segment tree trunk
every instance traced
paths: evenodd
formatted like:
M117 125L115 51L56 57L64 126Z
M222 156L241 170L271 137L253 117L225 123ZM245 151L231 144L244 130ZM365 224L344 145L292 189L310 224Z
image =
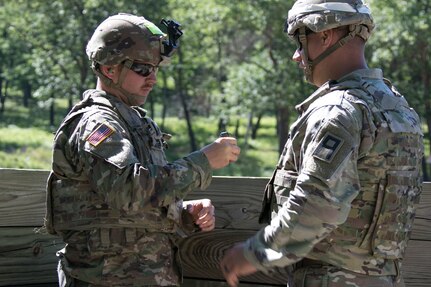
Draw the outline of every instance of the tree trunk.
M149 97L150 112L150 116L153 120L155 116L155 107L154 109L155 102L153 97Z
M0 77L0 114L3 114L4 112L4 105L3 88L3 78Z
M224 131L226 131L227 127L227 122L225 117L221 116L219 119L218 124L218 134L219 134Z
M161 129L163 130L164 128L167 110L167 104L169 96L169 94L167 86L167 76L165 71L161 72L163 81L163 86L162 90L163 95L162 100L162 112L161 119L162 117L161 124Z
M223 66L219 60L218 67L217 76L218 88L221 94L223 94L223 82L225 77L224 75L225 71L224 64ZM222 132L227 130L227 119L225 114L221 113L219 118L218 125L218 132L217 136ZM217 34L217 54L218 59L223 59L223 51L222 40L223 38L220 31L218 29ZM226 101L224 97L223 97L221 101L222 106Z
M279 141L279 154L281 154L283 150L285 144L288 138L289 128L289 112L288 107L278 107L276 111L277 117L277 123L276 125L277 129L277 133Z
M247 148L248 146L248 139L249 139L252 128L253 122L252 124L253 118L253 113L249 111L248 120L246 131L244 137L244 148Z
M29 108L29 102L31 98L31 84L26 80L25 79L22 83L23 99L23 106L27 108L28 106Z
M2 95L0 99L1 105L1 113L3 114L5 110L5 102L7 97L8 87L8 83L9 83L6 79L4 87L4 93L2 93Z
M187 104L186 93L184 89L183 81L183 77L182 69L183 63L181 49L180 47L178 50L179 63L178 68L178 80L176 81L177 87L184 112L185 120L186 118L188 132L190 141L190 147L192 152L197 150L196 142L194 134L192 127L191 118L188 108Z
M239 131L240 119L238 118L236 122L235 129L235 134L234 132L235 138L239 138Z
M257 121L256 122L252 127L252 132L251 137L252 139L256 139L257 135L257 132L260 127L260 123L263 116L263 113L259 113L257 117Z
M71 94L68 99L68 111L70 111L73 107L73 97ZM82 96L83 96L81 93L80 97L82 100Z

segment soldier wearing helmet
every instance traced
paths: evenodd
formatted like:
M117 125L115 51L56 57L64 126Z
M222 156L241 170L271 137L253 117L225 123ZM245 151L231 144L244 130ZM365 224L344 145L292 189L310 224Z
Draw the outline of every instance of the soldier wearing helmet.
M131 106L144 104L147 95L141 95L135 91L130 91L124 88L123 84L126 75L130 70L141 76L153 78L150 75L155 75L159 67L169 63L170 57L165 50L169 48L164 44L167 41L166 36L156 25L142 17L134 17L130 15L123 14L119 14L110 17L100 24L89 41L86 50L88 56L92 63L92 68L104 86L120 91L124 101ZM149 93L153 84L155 84L155 79L147 81L146 94ZM110 76L117 68L119 76L115 80ZM103 72L103 68L108 71L107 75Z
M373 20L370 9L360 1L353 0L351 1L297 1L289 12L289 15L286 21L285 31L289 37L296 41L298 48L294 60L300 62L304 70L306 80L319 86L323 83L317 79L313 79L313 69L338 49L352 41L365 43L368 39L374 27ZM337 32L337 39L329 48L322 45L325 50L315 57L310 58L307 39L307 35L312 34L319 35L319 32L330 31ZM359 55L351 59L362 62L356 65L366 66L365 60ZM361 46L360 44L348 46ZM324 62L321 66L327 64ZM313 80L317 80L316 84ZM332 55L333 59L336 56Z
M143 17L127 14L118 14L108 18L99 25L87 45L87 53L98 80L96 89L86 90L82 101L75 105L63 121L55 135L52 168L47 185L47 209L45 223L47 232L61 236L66 246L57 253L59 258L58 273L60 286L177 286L181 280L181 267L178 261L176 243L177 239L198 231L211 231L215 226L214 207L209 199L182 201L185 196L196 188L205 189L211 182L212 170L221 168L237 160L240 151L234 137L219 138L201 149L173 162L166 162L165 151L169 135L162 132L142 107L152 88L156 84L158 67L168 63L178 45L178 39L182 33L175 21L164 21L169 31L167 36L154 24Z
M370 9L360 0L333 1L313 0L297 0L289 12L285 32L298 44L293 58L304 71L306 80L319 88L312 95L296 107L299 117L291 128L289 137L274 172L265 190L259 222L268 224L245 242L236 245L227 252L221 263L221 268L229 285L236 286L240 277L259 271L268 272L276 267L287 267L288 286L316 287L321 286L381 286L385 287L404 286L401 265L412 228L416 205L419 200L422 187L421 164L423 153L423 136L418 115L408 104L406 100L384 76L382 70L368 68L364 54L365 43L374 27Z

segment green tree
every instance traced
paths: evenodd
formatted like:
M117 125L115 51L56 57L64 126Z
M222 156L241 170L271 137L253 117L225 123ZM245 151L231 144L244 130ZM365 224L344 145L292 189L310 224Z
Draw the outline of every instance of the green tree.
M243 1L213 0L202 1L196 0L168 0L146 1L144 6L140 1L114 0L32 0L0 1L0 31L2 38L0 45L0 111L4 110L5 98L19 96L23 105L31 101L33 105L50 116L51 125L57 126L60 117L56 117L55 103L60 99L66 99L70 106L81 98L83 90L95 87L95 78L91 71L85 52L86 43L97 25L108 16L120 12L140 14L158 25L161 18L172 18L181 23L184 32L179 53L174 57L172 65L161 69L159 73L159 83L152 93L146 107L152 117L158 110L155 105L161 105L162 118L169 113L186 119L191 150L196 149L197 141L209 141L194 133L193 118L196 114L215 119L214 124L223 123L219 118L237 119L238 112L242 118L248 117L248 135L256 134L259 124L261 114L276 116L280 152L286 139L291 118L295 116L294 106L311 93L314 87L304 82L302 72L291 59L295 46L283 32L283 25L294 0L255 0ZM431 125L430 73L430 2L425 0L409 1L383 1L369 0L377 25L367 50L370 66L380 66L424 118L430 131Z
M51 125L55 125L54 120L54 107L55 99L62 98L68 99L70 106L80 98L84 89L95 87L95 78L91 72L89 62L85 53L85 46L97 25L108 16L121 12L143 14L158 20L163 13L164 1L151 2L144 7L138 2L107 0L109 1L83 0L25 1L6 1L0 15L4 20L1 25L3 34L7 38L1 49L2 56L1 68L3 81L9 79L4 76L14 74L18 83L23 88L27 97L33 94L41 107L50 107ZM19 14L23 17L15 17Z
M241 98L233 101L239 103L251 103L240 108L248 109L247 113L252 115L252 111L258 111L255 116L259 119L261 109L268 110L277 117L277 132L279 139L278 150L281 151L287 138L293 107L311 91L312 87L307 87L302 79L302 73L290 58L296 48L293 42L289 40L283 30L288 11L294 1L269 0L263 1L254 0L240 3L234 2L225 3L229 9L232 21L230 30L231 39L229 49L231 56L231 61L234 60L237 65L247 64L245 70L254 70L253 72L239 74L244 75L240 80L236 77L228 77L226 87L237 87L235 94L225 93L227 97L237 97ZM250 86L251 82L254 87L253 92L239 93L241 86Z
M32 50L32 44L23 36L28 30L28 24L26 20L31 14L29 10L22 9L22 6L26 4L21 1L11 1L6 4L3 3L0 10L0 32L2 36L2 40L0 44L0 111L3 115L5 108L5 103L11 89L15 86L17 90L22 90L22 102L24 106L28 106L28 101L31 96L31 86L37 86L37 84L34 68L31 64L32 60L31 54ZM20 14L20 17L15 16Z

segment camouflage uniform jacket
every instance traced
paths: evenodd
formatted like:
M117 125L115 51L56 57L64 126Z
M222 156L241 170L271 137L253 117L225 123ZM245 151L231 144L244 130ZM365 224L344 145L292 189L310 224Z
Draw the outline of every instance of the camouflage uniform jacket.
M337 81L330 81L322 86L306 100L296 107L301 115L291 128L289 136L273 176L267 187L264 203L271 205L272 215L269 224L246 242L243 255L260 270L265 272L274 267L281 267L293 264L304 258L315 260L365 275L397 275L397 261L401 260L411 231L415 211L414 205L418 202L422 183L420 173L423 148L419 117L406 101L382 75L382 71L378 69L365 69L356 71Z
M84 100L77 104L65 119L56 134L54 144L52 172L47 184L47 208L46 225L49 232L60 234L67 246L58 253L61 267L65 273L74 278L97 285L132 286L142 286L151 285L166 286L177 285L182 278L176 251L175 241L179 236L187 233L183 225L184 211L182 207L182 199L192 190L198 188L205 189L211 182L211 170L208 160L202 152L198 151L171 163L166 162L164 151L166 143L160 130L152 120L145 116L145 110L138 107L129 107L116 98L101 91L89 90L84 95Z

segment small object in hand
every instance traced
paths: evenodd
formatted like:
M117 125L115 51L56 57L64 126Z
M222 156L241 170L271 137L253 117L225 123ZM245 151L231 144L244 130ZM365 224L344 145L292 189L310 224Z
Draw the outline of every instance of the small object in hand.
M224 131L220 133L219 137L230 137L231 135L226 131Z

